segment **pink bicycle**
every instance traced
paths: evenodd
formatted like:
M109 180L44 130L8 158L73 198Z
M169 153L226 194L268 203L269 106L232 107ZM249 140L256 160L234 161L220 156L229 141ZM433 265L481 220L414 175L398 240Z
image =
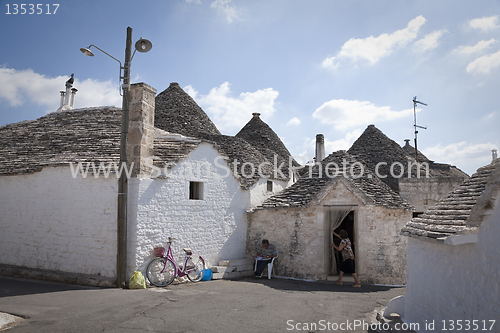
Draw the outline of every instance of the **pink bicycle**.
M176 277L187 276L188 279L193 282L198 282L203 278L205 271L205 260L200 256L192 253L191 249L183 249L186 255L183 265L179 266L174 259L171 245L175 238L169 237L168 243L168 249L165 257L165 248L161 247L154 248L154 251L156 258L149 263L146 270L146 275L151 284L159 287L163 287L171 284Z

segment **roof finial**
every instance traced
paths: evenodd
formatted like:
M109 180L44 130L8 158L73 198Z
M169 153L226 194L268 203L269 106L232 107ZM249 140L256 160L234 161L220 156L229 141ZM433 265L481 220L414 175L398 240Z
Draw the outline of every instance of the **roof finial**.
M252 113L253 117L258 118L260 117L260 113Z

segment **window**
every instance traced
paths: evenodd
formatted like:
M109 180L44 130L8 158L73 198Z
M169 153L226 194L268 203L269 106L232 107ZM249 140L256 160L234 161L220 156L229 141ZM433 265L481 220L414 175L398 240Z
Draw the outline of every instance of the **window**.
M203 200L203 182L198 182L192 181L190 182L189 191L189 199L192 200Z
M273 182L271 181L267 181L267 190L268 192L272 192L273 190Z

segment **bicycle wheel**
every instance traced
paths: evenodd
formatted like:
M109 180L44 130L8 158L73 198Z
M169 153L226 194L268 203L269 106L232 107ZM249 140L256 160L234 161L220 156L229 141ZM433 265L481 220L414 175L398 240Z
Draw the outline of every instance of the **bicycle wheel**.
M193 255L189 260L187 264L188 264L188 268L186 270L188 279L193 282L197 282L201 280L203 278L205 271L205 263L204 259L200 256L196 255Z
M148 265L146 271L146 275L151 284L159 287L163 287L169 285L173 281L176 276L175 271L175 265L170 259L159 257L152 260Z

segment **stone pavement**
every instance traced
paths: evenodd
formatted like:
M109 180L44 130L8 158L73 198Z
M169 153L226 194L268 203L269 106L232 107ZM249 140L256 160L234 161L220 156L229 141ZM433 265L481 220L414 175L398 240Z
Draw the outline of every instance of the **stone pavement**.
M165 288L149 288L145 290L132 290L86 287L7 277L0 276L0 312L20 316L27 319L8 330L13 333L30 332L100 332L108 333L121 332L278 332L374 332L368 329L376 314L394 297L405 293L405 288L391 288L364 284L361 288L352 288L347 280L344 286L335 285L332 281L308 282L275 278L270 280L264 279L245 278L238 280L219 280L195 283L175 283Z

